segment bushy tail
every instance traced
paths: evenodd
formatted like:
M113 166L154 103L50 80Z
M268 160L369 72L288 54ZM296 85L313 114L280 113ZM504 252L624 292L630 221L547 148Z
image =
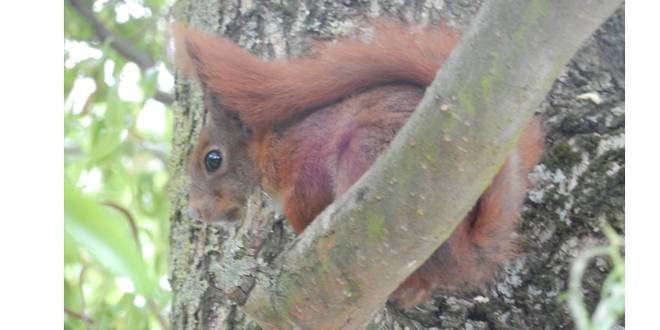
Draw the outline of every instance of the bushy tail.
M442 62L447 58L458 39L458 35L446 28L413 32L408 27L390 22L380 22L373 25L374 33L369 41L346 40L317 49L312 57L286 61L278 60L266 63L225 38L216 37L180 27L176 29L177 49L180 65L195 73L207 87L220 93L222 104L239 113L244 122L257 126L269 126L284 122L307 111L333 103L357 91L377 85L394 82L407 83L424 87L430 84Z
M414 273L394 292L391 298L401 307L410 308L427 300L435 288L453 289L480 288L490 281L502 263L517 253L512 236L519 218L520 209L527 195L528 182L527 175L539 161L544 148L544 134L539 119L534 119L528 125L511 154L490 185L482 195L473 209L458 226L446 242Z

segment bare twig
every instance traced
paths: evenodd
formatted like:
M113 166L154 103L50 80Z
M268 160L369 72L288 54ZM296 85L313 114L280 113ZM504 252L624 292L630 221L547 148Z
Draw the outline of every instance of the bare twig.
M80 313L72 310L66 307L64 307L64 311L66 314L78 319L86 323L90 324L94 324L96 322L95 321Z
M141 246L140 241L138 235L137 226L134 218L130 212L126 208L111 201L105 201L101 203L117 210L123 214L126 218L130 226L132 235L139 248ZM141 249L138 248L138 250L141 254Z
M140 133L134 130L129 130L128 135L129 139L134 139L138 146L142 149L150 153L154 156L159 159L166 165L168 161L168 156L165 147L159 144L153 143L146 140L142 137Z
M131 213L125 208L113 202L109 201L105 201L103 204L110 207L114 208L124 214L128 221L131 228L132 235L139 248L140 244L138 235L136 223ZM160 312L160 308L158 304L151 298L147 298L147 304L150 310L154 315L161 326L162 330L168 330L170 329L165 320L162 316ZM141 248L137 250L141 253Z
M84 277L88 268L86 263L85 262L81 260L82 268L79 275L79 281L78 289L80 293L81 305L81 309L84 310L86 309L86 302L85 295L83 289Z
M155 61L146 54L135 47L125 39L109 30L96 16L90 8L86 6L79 0L68 0L73 8L91 24L98 39L103 42L109 40L110 46L127 59L137 64L143 71L155 66ZM157 90L153 98L160 102L168 105L173 103L174 97L169 93L163 91Z
M160 312L160 308L157 303L153 300L152 299L148 299L147 303L151 311L155 316L161 327L161 329L165 330L169 330L170 328L165 320L162 316Z
M174 96L170 93L165 92L157 89L153 98L154 99L164 104L169 105L173 103L174 101Z

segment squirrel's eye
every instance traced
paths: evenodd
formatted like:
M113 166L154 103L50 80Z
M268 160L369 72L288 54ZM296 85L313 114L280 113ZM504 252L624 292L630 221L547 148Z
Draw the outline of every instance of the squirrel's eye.
M205 164L206 168L209 173L214 171L221 167L223 159L223 156L221 152L217 150L213 150L209 152L208 152L205 157Z

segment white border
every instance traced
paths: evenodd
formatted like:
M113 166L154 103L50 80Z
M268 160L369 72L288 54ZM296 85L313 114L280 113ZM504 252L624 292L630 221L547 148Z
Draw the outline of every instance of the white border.
M657 302L660 297L660 256L660 217L658 209L660 205L660 164L659 160L660 148L660 53L657 40L660 29L658 14L660 10L660 1L630 1L626 6L626 100L626 271L626 329L650 329L657 321Z
M0 89L2 112L0 119L0 158L1 210L0 249L2 264L0 287L4 304L3 311L2 328L9 329L31 328L38 329L51 329L63 326L63 90L63 3L55 1L13 1L5 4L4 9L0 11Z

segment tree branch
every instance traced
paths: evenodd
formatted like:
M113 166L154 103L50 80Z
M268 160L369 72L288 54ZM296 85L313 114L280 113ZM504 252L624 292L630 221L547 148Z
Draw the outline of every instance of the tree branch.
M171 105L174 101L174 97L175 96L170 93L159 90L156 90L155 94L153 97L155 100L167 105Z
M583 42L620 4L621 0L601 0L588 3L570 0L515 0L504 2L487 2L457 48L446 62L415 112L393 142L389 149L345 195L327 208L277 259L272 269L261 269L258 273L246 271L259 264L234 261L241 270L225 265L220 267L235 273L220 274L221 281L246 284L236 289L244 311L265 328L362 328L399 284L425 261L452 232L490 182L561 70ZM227 244L234 249L253 231L242 227L243 234ZM236 272L243 279L236 282Z
M95 323L95 321L89 318L81 313L74 311L66 307L64 307L64 312L68 315L69 315L86 323L91 325Z
M143 71L155 66L155 61L146 54L135 47L125 39L109 30L96 16L91 9L83 4L81 0L68 0L73 8L91 24L98 39L102 42L109 40L110 46L127 59L137 64ZM157 90L153 98L160 102L168 105L174 103L174 96L169 93L163 91Z

